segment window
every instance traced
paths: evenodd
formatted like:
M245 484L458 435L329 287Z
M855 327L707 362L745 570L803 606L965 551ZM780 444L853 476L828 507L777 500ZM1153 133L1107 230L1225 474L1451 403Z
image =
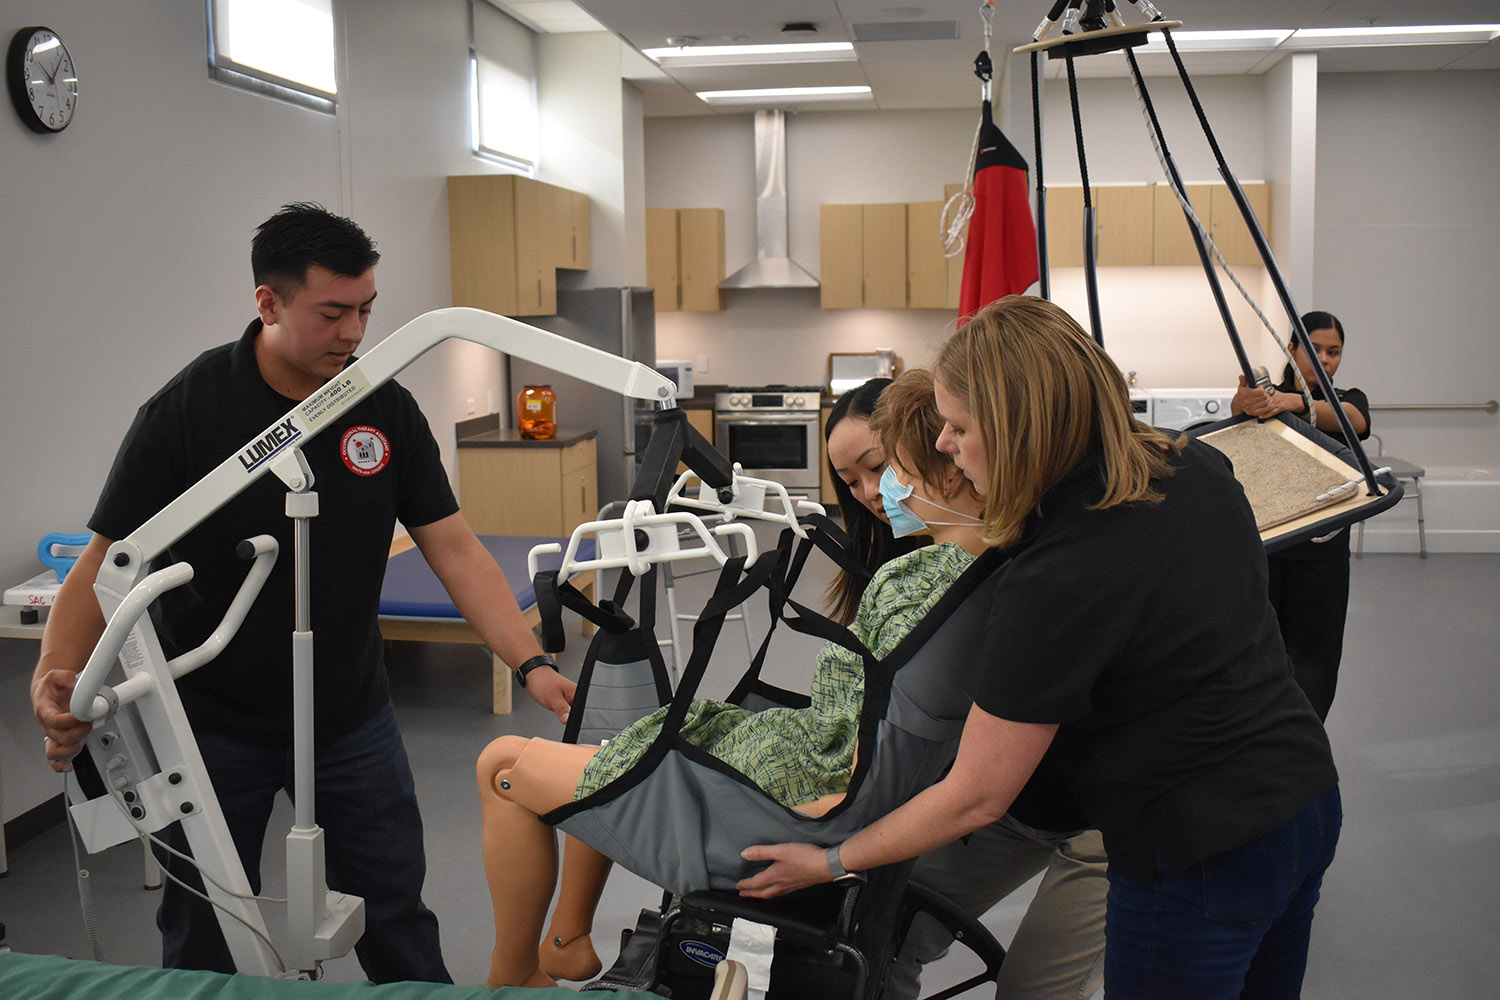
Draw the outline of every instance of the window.
M471 99L471 147L475 153L533 173L538 159L539 140L534 43L533 32L484 0L472 0Z
M210 73L218 80L331 113L336 107L335 45L332 0L207 0Z

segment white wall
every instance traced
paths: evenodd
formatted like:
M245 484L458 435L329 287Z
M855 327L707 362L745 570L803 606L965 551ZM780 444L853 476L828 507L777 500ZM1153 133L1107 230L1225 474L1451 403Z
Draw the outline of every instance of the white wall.
M1500 98L1500 71L1323 75L1319 85L1315 301L1308 306L1335 312L1346 326L1347 349L1337 382L1364 388L1373 402L1473 402L1500 398L1500 333L1494 299L1500 276L1500 192L1495 179L1500 156L1500 130L1495 127ZM1473 411L1375 413L1373 422L1389 450L1423 466L1500 468L1500 416Z

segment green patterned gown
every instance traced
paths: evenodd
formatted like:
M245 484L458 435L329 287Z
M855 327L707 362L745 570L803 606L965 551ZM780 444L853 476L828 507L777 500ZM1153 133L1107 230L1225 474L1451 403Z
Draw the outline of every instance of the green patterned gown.
M691 703L680 736L739 770L783 805L794 806L847 789L851 774L864 688L863 661L858 655L831 641L817 654L808 709L773 708L754 713L724 702L696 699ZM877 571L862 598L851 630L878 659L887 655L929 611L974 558L959 545L944 543L918 549L890 561ZM601 749L587 764L574 797L578 800L604 786L638 761L659 734L666 707L633 723Z

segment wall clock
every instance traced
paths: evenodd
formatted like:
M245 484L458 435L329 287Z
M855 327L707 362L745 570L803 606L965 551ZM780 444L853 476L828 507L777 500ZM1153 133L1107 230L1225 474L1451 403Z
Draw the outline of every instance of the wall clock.
M78 88L77 74L71 56L58 35L45 26L22 27L14 36L8 50L5 69L7 87L16 110L26 125L34 131L45 134L61 132L72 121L76 107Z

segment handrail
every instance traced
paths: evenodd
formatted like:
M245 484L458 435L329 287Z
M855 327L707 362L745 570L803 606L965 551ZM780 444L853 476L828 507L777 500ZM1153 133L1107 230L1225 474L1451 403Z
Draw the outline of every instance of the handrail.
M1401 411L1481 410L1490 413L1496 413L1500 408L1500 401L1492 399L1481 403L1394 403L1370 404L1369 409L1374 410Z

